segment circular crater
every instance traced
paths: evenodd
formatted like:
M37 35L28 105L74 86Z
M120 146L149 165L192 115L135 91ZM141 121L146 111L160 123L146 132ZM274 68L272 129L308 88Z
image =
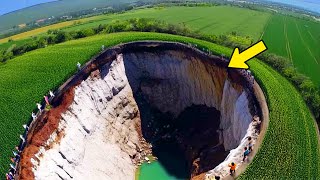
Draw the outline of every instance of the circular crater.
M179 178L187 179L217 174L225 177L228 172L228 163L233 162L241 164L243 149L247 144L247 137L252 136L254 144L258 136L260 128L259 124L251 122L254 115L262 116L259 102L254 92L253 82L242 70L232 69L227 69L228 61L216 56L210 56L194 48L179 43L143 41L124 44L111 48L103 52L84 65L82 69L56 91L56 96L51 102L53 108L49 111L44 112L30 126L26 147L22 153L21 161L18 167L18 174L20 178L31 177L35 179L51 178L64 179L134 179L137 167L152 153L167 171Z

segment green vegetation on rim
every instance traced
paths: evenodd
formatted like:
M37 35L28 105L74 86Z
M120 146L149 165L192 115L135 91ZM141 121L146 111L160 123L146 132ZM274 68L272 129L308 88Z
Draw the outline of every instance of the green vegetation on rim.
M115 34L103 35L95 36L75 41L71 41L30 52L16 58L0 66L0 87L1 95L0 108L2 112L0 115L1 120L0 125L0 134L5 135L0 137L1 151L0 168L1 176L7 170L11 151L18 142L18 136L22 131L22 124L26 122L30 117L30 113L35 107L35 103L41 100L43 96L50 89L57 87L76 71L76 62L84 63L94 55L99 52L102 43L109 47L121 43L142 40L156 40L173 41L196 44L201 48L206 48L218 53L222 53L231 56L232 50L212 43L191 38L173 35L154 33L117 33ZM258 178L275 179L279 179L283 178L290 179L302 178L309 179L314 179L318 177L320 173L320 160L319 145L314 121L310 113L296 89L284 78L265 64L258 60L254 60L250 64L255 76L264 88L266 93L270 110L270 124L263 143L260 150L247 170L242 176L245 179L254 179Z
M266 136L254 160L249 166L245 173L241 175L240 179L317 179L320 175L320 158L316 124L301 96L297 93L295 88L283 77L274 70L260 61L250 61L250 65L267 96L267 100L270 113L270 121Z

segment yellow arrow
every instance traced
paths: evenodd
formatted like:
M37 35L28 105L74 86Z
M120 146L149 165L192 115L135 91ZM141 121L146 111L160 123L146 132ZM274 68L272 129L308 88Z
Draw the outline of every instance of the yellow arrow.
M239 53L239 48L235 48L231 57L231 59L228 66L230 68L239 68L248 69L249 67L245 62L249 60L259 54L268 49L262 40L258 42L245 50L243 52Z

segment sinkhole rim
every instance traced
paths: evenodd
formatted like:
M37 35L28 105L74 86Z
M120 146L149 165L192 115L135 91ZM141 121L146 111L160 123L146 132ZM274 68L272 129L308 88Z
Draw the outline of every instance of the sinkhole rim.
M220 67L225 68L230 72L234 73L240 76L245 79L241 74L241 70L237 69L227 69L228 65L228 60L220 58L214 55L210 55L203 52L189 45L186 45L181 43L164 41L134 41L136 42L131 42L114 46L105 50L94 57L83 66L82 69L72 76L61 86L57 89L55 98L51 102L55 107L60 105L64 98L66 94L70 93L70 90L79 85L81 81L87 79L93 71L97 70L101 66L109 62L114 60L118 54L126 53L126 52L138 50L142 48L148 49L169 50L171 47L171 50L188 51L194 53L198 56L205 58L207 62L213 63L215 65ZM253 156L256 154L261 144L268 126L269 118L268 107L263 93L256 81L256 83L252 90L253 95L257 98L257 102L260 108L260 112L259 116L261 119L261 128L256 146L257 146L253 152ZM44 110L38 118L30 123L29 133L27 136L27 142L31 141L35 132L39 127L44 126L46 122L41 121L45 116L46 112ZM30 167L24 166L26 162L30 161L31 156L29 155L22 158L23 163L19 162L17 169L17 173L18 177L23 176L22 171L25 167L30 174ZM27 153L26 148L31 147L29 143L27 143L26 147L22 152L22 154ZM239 169L242 173L248 164Z

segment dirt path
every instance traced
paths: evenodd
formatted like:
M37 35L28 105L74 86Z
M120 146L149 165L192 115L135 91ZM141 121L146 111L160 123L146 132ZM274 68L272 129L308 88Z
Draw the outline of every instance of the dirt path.
M262 117L260 117L261 123L261 128L260 133L256 142L254 145L253 150L248 157L247 161L246 161L239 166L236 170L236 172L234 176L229 176L222 178L225 180L231 180L235 179L241 175L252 161L254 157L257 153L262 143L268 127L269 123L269 111L265 97L263 92L257 82L255 82L254 85L254 93L261 107L262 113Z

